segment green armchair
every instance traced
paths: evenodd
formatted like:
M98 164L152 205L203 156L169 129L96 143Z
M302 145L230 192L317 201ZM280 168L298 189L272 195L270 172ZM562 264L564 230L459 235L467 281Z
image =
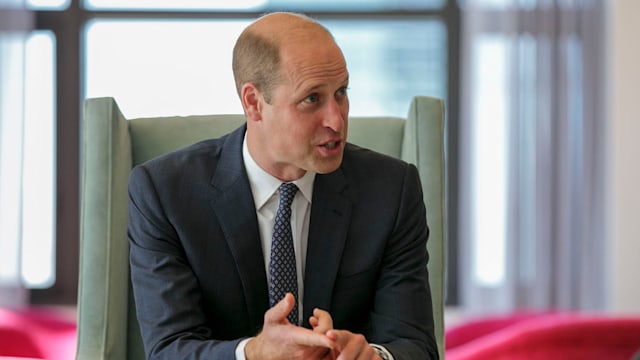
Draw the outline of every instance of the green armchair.
M245 121L244 115L218 115L125 119L113 98L96 98L86 100L84 105L81 213L80 268L78 306L78 343L77 360L124 359L144 359L143 350L130 286L127 230L127 186L129 173L132 167L154 157L204 139L221 136L236 128ZM405 160L416 165L420 173L431 233L428 244L430 256L429 269L435 324L435 332L441 359L444 359L444 337L443 314L445 242L444 106L442 100L426 97L414 97L407 118L379 117L352 117L349 121L349 141Z

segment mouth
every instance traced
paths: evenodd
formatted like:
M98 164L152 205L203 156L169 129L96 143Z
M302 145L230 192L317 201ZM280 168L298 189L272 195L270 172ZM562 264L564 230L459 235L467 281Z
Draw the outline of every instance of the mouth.
M342 141L336 140L338 141L330 141L321 145L320 146L324 147L329 150L332 150L340 146L341 142Z

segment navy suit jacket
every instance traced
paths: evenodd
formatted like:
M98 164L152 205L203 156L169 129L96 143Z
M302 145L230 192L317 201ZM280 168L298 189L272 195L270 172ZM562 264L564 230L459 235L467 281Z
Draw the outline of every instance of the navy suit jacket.
M234 359L234 351L240 339L258 334L269 306L267 280L259 234L256 211L242 157L242 144L246 126L218 139L207 140L152 160L133 169L129 184L129 228L131 274L138 319L147 357L156 359ZM428 260L426 245L428 234L425 209L417 170L413 165L347 143L341 166L333 173L316 175L314 185L304 283L304 326L309 327L308 318L315 307L330 311L336 328L364 334L369 342L383 345L398 359L437 359L437 350L433 332L432 306L426 265Z

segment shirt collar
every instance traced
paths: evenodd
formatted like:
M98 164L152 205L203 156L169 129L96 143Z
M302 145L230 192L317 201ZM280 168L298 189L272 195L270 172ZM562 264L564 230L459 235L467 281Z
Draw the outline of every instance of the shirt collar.
M282 181L263 170L254 160L248 150L246 132L245 134L242 151L244 165L246 169L256 208L259 211L264 205L274 194L282 183ZM311 202L314 182L316 173L308 170L301 178L293 181L309 204Z

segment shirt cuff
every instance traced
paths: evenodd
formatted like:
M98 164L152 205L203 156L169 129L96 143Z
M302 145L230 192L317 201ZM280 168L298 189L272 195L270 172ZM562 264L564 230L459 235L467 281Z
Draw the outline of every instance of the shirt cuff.
M384 347L380 345L370 343L370 347L371 346L376 350L383 360L395 360L392 354Z
M246 344L253 338L246 338L239 342L236 348L235 353L235 359L238 360L246 360L245 354L244 349L245 351Z

